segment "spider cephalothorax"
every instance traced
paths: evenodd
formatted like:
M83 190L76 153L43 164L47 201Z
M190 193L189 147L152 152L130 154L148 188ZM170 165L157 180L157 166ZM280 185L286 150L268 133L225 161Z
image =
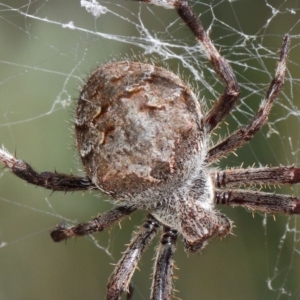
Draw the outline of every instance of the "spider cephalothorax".
M259 191L228 188L243 185L257 185L294 184L300 182L300 169L293 166L238 169L219 171L210 168L210 164L225 156L248 142L261 128L266 122L272 105L283 86L289 42L289 36L284 37L274 77L258 110L248 125L238 129L222 141L211 148L210 136L213 130L233 108L239 98L240 90L234 74L229 64L218 52L205 32L201 23L187 2L179 0L143 0L153 4L175 9L202 46L214 69L225 85L225 90L207 114L202 114L196 97L180 78L169 71L149 64L129 61L114 62L103 65L92 74L81 91L76 110L75 127L78 148L87 176L82 177L51 172L37 173L25 162L16 158L4 149L0 151L0 160L18 176L28 182L53 190L70 191L98 189L108 194L117 206L113 209L100 215L89 222L74 226L58 225L51 233L52 239L57 242L75 236L81 236L103 230L118 222L136 210L147 210L149 214L146 221L134 235L129 246L118 263L108 283L107 299L114 300L119 299L123 291L128 291L129 283L142 254L159 229L163 231L156 258L151 291L151 300L169 300L172 294L173 256L178 235L182 235L186 252L199 252L211 238L225 236L232 231L232 222L215 208L215 204L222 205L241 206L251 210L273 213L300 214L300 199L292 196L267 193Z

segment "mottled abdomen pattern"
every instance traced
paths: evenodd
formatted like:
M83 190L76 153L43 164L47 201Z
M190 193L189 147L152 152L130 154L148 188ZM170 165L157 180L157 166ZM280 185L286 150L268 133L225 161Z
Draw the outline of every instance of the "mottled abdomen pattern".
M170 182L175 183L181 181L184 176L185 163L198 152L203 136L201 125L201 112L195 96L189 88L183 83L181 79L166 69L138 62L122 61L124 62L112 62L101 66L91 75L81 92L76 110L76 117L75 126L79 153L88 175L99 188L119 200L128 199L150 188L159 187L158 190L165 190Z

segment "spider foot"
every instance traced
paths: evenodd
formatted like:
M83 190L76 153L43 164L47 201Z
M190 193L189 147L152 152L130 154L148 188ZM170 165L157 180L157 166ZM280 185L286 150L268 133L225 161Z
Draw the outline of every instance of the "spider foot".
M1 150L0 148L0 162L4 164L4 166L10 169L11 169L16 165L18 161L15 156L14 156L10 153L8 151L3 145Z
M293 212L295 214L300 214L300 200L296 203L295 204Z
M54 230L51 231L50 235L53 241L55 242L59 242L63 240L65 240L75 235L74 232L74 227L69 226L64 222L62 223L57 225Z
M137 209L133 206L121 206L113 209L109 211L103 213L94 218L90 221L85 223L81 223L77 225L73 226L69 226L65 223L62 223L56 226L54 230L50 234L53 241L58 242L62 241L74 236L82 236L102 231L107 228L113 225L114 223L119 222L134 211Z
M80 237L86 235L91 234L95 232L99 232L103 230L104 228L103 224L99 223L97 218L96 218L91 221L87 223L81 223L77 225L73 226L69 226L65 223L58 224L53 231L51 231L50 235L53 241L55 242L59 242L63 240L65 240L74 236L76 236Z

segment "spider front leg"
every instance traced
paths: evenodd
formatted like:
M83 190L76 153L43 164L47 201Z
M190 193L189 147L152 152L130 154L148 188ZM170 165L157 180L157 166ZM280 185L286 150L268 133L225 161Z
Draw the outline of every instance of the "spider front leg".
M120 260L117 264L109 280L107 287L107 300L116 300L120 299L122 292L127 290L131 279L133 275L139 261L146 247L152 240L156 234L160 226L160 225L150 214L147 219L147 220L139 230L133 237L130 244Z
M172 285L173 269L174 265L173 256L176 248L175 244L178 236L178 231L168 227L164 227L164 231L160 241L160 244L158 248L157 253L151 291L151 300L169 300L172 293Z
M96 189L95 185L91 181L88 177L82 177L71 175L64 174L60 174L55 172L45 172L39 173L34 170L29 164L22 160L17 159L16 157L9 153L6 149L2 148L0 151L0 162L4 164L8 168L17 176L22 179L31 184L55 191L63 191L67 192L70 191L87 190Z

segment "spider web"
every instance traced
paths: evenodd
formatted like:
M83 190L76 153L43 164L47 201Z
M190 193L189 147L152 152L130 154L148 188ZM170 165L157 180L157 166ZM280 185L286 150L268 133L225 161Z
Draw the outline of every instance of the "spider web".
M174 11L124 0L104 1L0 0L0 63L1 67L0 78L0 138L5 147L40 170L81 173L77 158L72 130L73 112L78 92L88 74L98 65L108 60L129 58L154 60L181 74L199 93L202 102L209 107L222 91L223 87L192 35ZM49 237L49 231L59 222L73 223L86 221L99 212L107 211L111 206L101 195L85 193L83 198L80 193L69 194L53 193L26 184L2 168L0 175L0 299L104 299L107 279L113 268L110 264L117 262L136 225L141 223L145 214L137 213L122 223L122 230L115 226L112 231L55 245ZM300 75L299 58L300 44L299 1L277 1L218 0L190 2L198 14L217 48L232 65L242 89L241 102L216 132L215 141L237 128L248 123L258 106L273 75L283 35L287 32L292 38L286 82L282 93L273 108L267 125L249 144L220 162L220 167L246 166L284 165L299 164L300 119L299 84ZM176 295L183 299L228 299L300 299L300 232L299 217L276 216L276 222L272 218L248 213L241 209L221 208L235 222L234 236L208 246L204 253L187 257L180 241L175 258L178 265L176 287L180 292ZM152 266L153 246L145 253L135 278L135 299L148 299L150 284L149 276ZM263 188L280 193L300 195L299 187Z

